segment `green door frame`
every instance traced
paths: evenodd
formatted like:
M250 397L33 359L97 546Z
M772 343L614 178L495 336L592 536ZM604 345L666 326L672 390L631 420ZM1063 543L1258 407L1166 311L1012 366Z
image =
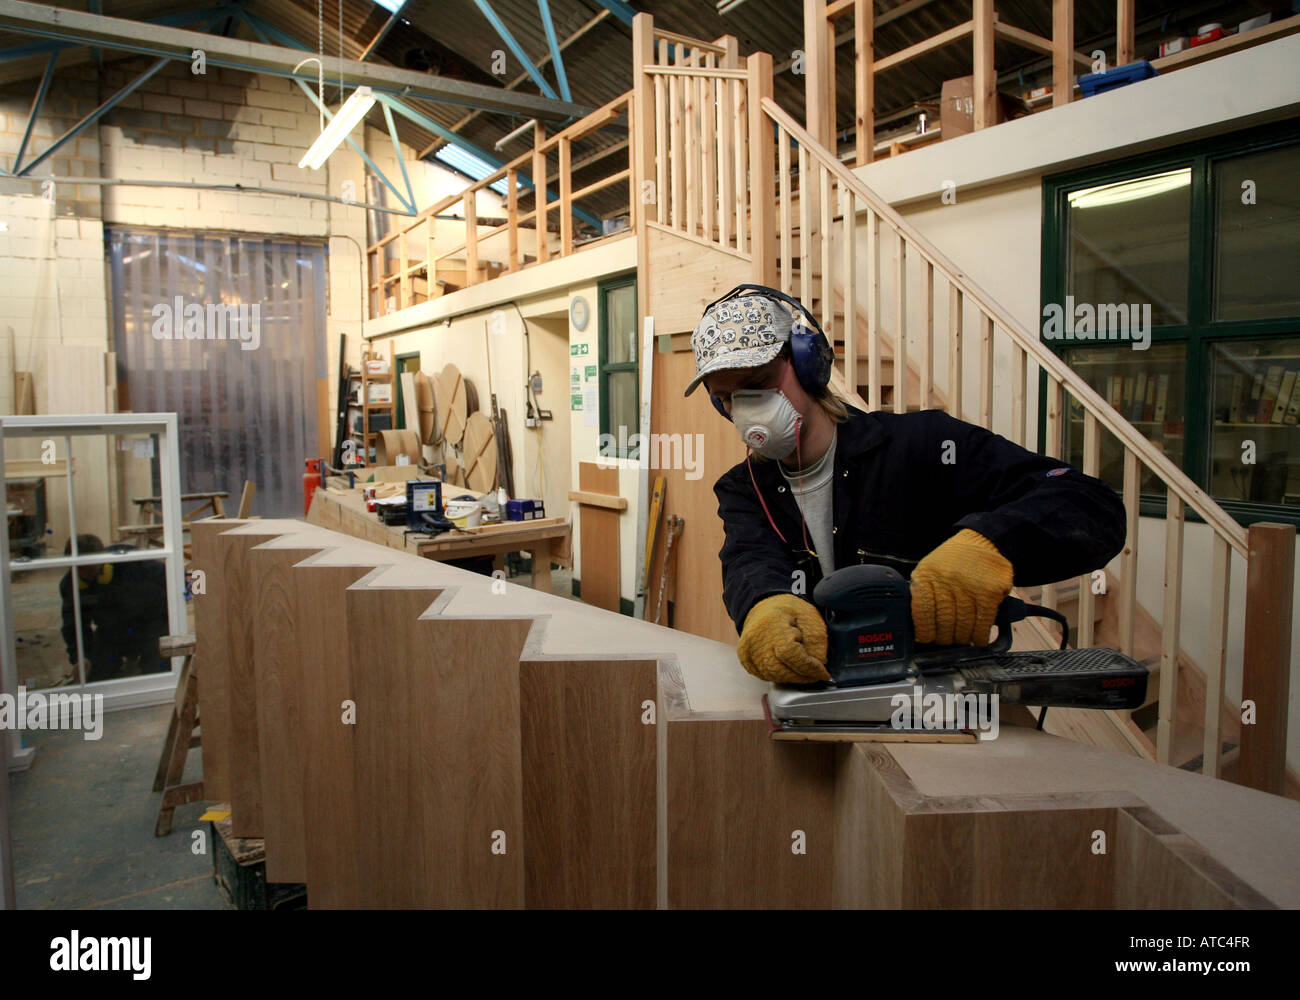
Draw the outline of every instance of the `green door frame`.
M606 379L607 373L623 371L639 372L639 355L636 361L612 363L607 361L608 311L606 307L606 293L619 288L630 286L635 289L638 275L635 271L599 282L597 288L598 334L599 434L615 433L609 424L609 395ZM605 457L626 458L630 456L618 451L616 445L614 451ZM637 412L640 412L640 386L638 377L637 382ZM629 439L633 433L639 433L639 427L629 431Z
M402 384L400 376L403 370L403 361L413 359L418 362L421 356L419 350L396 355L394 359L394 377L396 382L395 395L395 403L396 409L394 425L395 429L405 429L405 415Z

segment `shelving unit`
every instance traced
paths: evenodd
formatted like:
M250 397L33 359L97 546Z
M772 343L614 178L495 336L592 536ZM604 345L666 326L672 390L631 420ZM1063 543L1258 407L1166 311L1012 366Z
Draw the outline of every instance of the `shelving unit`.
M355 400L350 387L349 394L348 417L349 437L358 442L364 465L373 464L375 446L380 430L395 428L395 403L393 359L390 347L387 357L376 351L363 351L360 371L349 375L350 385L357 387ZM371 413L388 414L387 427L371 428ZM387 401L372 402L372 387L387 386L387 393L373 393L387 396ZM383 362L387 370L381 374L368 372L368 362ZM355 426L354 413L361 415L361 428L359 432Z

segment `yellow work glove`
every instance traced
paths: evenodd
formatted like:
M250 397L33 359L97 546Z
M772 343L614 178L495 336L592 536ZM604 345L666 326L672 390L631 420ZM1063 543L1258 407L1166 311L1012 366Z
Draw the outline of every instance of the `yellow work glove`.
M912 613L916 643L987 645L999 604L1012 588L1013 566L988 539L971 529L962 529L923 558L911 574Z
M780 683L811 683L831 680L825 666L827 654L827 634L824 621L813 605L791 594L776 594L763 599L753 606L744 622L737 650L738 657L747 671L763 680Z

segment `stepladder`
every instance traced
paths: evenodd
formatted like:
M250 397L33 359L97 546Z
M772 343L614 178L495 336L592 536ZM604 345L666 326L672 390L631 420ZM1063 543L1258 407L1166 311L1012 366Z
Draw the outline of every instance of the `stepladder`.
M196 636L192 634L162 636L159 641L160 651L164 657L184 656L183 663L178 681L169 724L152 790L162 794L154 836L165 836L171 832L173 812L176 807L200 800L204 797L203 780L184 782L183 777L188 751L200 745L197 687L197 665L195 660Z

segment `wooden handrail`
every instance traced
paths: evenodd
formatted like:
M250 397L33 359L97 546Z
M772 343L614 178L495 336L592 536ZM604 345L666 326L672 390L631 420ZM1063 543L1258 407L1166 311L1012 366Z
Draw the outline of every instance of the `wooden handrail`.
M1244 557L1248 554L1246 532L1242 527L1058 357L1033 336L1010 313L965 274L837 159L829 155L810 135L769 96L759 99L763 112L808 151L810 155L875 214L902 235L915 251L942 273L953 286L972 300L1060 385L1064 386L1113 435L1239 553Z
M730 79L745 80L747 75L745 70L741 69L716 68L683 66L666 66L653 64L642 67L647 74L665 76L686 76L697 78Z
M680 34L659 29L654 29L652 36L654 41L665 41L695 50L710 52L720 55L724 55L726 51L724 47L717 44L704 41Z

